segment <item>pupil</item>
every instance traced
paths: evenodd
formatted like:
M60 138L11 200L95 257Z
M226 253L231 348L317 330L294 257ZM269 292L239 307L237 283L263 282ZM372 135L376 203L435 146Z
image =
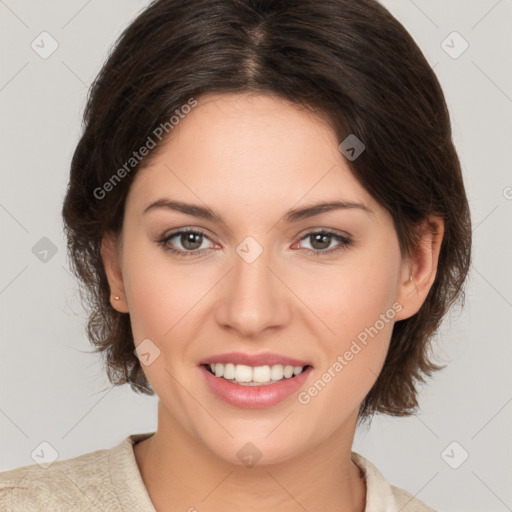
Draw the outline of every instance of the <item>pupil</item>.
M182 235L181 239L182 243L185 248L190 250L194 250L201 246L201 242L199 239L199 242L194 242L195 237L199 238L203 235L199 234L193 233L187 233L183 235Z
M328 247L329 247L330 235L319 233L321 234L316 234L312 235L313 239L315 242L319 241L321 246L322 247L316 247L316 249L324 249ZM315 249L315 244L313 241L312 245Z

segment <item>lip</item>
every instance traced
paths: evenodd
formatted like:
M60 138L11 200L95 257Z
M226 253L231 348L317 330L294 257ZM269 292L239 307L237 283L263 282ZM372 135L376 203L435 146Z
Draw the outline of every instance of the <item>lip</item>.
M200 367L208 387L212 393L225 402L235 407L249 409L263 408L272 406L277 404L289 397L298 391L308 378L313 368L309 366L297 376L290 378L286 378L273 384L269 384L258 386L246 386L230 382L211 373L203 363Z
M284 366L299 366L303 367L308 365L312 366L310 362L297 359L275 353L267 352L256 354L250 354L239 352L232 352L223 354L214 355L204 358L198 365L202 365L220 363L225 364L230 363L251 366L260 366L267 365L271 366L281 364Z

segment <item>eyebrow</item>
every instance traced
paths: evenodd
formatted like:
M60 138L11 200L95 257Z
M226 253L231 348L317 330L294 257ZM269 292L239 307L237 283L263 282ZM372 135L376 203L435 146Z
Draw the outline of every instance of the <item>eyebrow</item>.
M359 209L373 215L374 213L370 208L361 203L342 201L332 201L328 202L323 202L287 211L283 216L280 222L292 223L324 213L337 210ZM180 212L189 215L219 223L226 225L226 223L218 213L207 207L186 203L179 201L166 198L161 198L149 204L144 210L143 214L155 209L167 209Z

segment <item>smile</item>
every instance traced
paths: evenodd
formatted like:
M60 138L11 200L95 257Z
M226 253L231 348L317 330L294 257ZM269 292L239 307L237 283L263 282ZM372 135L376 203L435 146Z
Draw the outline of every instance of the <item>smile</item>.
M301 374L303 370L309 366L295 366L278 364L273 366L267 365L253 367L246 365L230 363L223 364L221 363L212 364L206 365L210 372L218 378L222 378L230 382L245 385L253 386L263 384L272 384Z
M255 408L263 408L276 405L298 392L312 373L313 369L309 364L304 367L297 367L297 374L295 374L295 367L278 365L271 366L252 367L243 365L225 364L216 363L215 365L201 364L199 368L206 382L207 388L213 395L233 407L250 409ZM246 381L240 382L235 378L226 380L226 369L228 377L234 373ZM252 379L268 378L267 382L257 382ZM222 372L223 376L216 376L215 372ZM293 374L286 378L286 374L290 375L290 367ZM210 367L214 365L214 370ZM280 377L279 379L273 377Z

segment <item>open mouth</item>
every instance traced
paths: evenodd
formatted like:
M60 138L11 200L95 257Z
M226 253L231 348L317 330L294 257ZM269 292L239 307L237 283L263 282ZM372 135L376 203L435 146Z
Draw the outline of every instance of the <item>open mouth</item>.
M297 376L311 368L311 365L297 366L298 367L278 365L253 367L244 365L224 364L216 363L218 364L203 364L202 366L211 374L218 378L234 384L246 386L262 386L274 384L284 381L295 379Z

